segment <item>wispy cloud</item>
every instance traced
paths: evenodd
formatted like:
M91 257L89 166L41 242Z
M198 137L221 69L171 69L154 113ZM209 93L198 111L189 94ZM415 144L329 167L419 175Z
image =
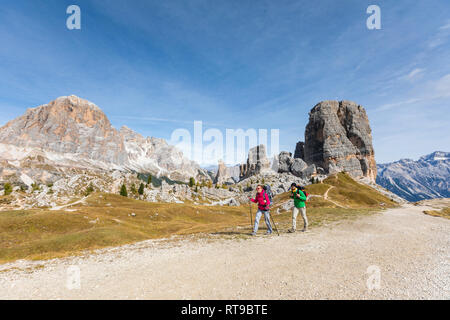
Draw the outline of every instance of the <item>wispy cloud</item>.
M375 109L375 111L379 112L381 111L385 111L398 107L410 105L418 102L422 100L418 98L413 98L411 99L410 99L402 101L397 101L399 102L385 104Z
M450 22L448 22L448 23L444 25L439 28L441 30L445 30L450 29Z
M439 29L438 30L429 41L428 46L430 49L434 49L438 47L443 45L448 42L450 35L450 22L449 22L439 27Z
M416 68L410 72L410 73L405 77L410 80L416 79L422 76L425 70L425 69L420 68Z

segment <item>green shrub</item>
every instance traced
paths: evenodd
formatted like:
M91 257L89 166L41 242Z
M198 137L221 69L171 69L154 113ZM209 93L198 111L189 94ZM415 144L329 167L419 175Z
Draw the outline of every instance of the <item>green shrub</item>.
M8 195L12 193L13 189L10 183L6 183L4 186L4 195Z
M85 196L89 196L93 191L94 193L94 188L91 182L90 184L87 188L86 187Z

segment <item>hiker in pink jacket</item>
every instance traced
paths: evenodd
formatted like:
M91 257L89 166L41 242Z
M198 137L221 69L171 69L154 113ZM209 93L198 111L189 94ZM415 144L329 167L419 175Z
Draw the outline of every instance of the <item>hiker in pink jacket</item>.
M266 235L270 235L272 232L272 227L270 223L269 208L270 203L269 198L267 194L264 190L262 185L258 185L256 189L257 192L255 198L251 198L250 201L251 201L258 204L258 210L256 214L254 227L252 235L256 235L256 234L258 230L259 222L262 215L264 212L264 217L266 225L268 229L266 233Z

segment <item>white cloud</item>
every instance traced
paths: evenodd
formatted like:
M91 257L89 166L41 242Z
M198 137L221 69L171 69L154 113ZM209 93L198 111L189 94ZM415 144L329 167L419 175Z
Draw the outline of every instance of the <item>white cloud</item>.
M439 29L441 30L445 30L450 29L450 22L447 23L447 24L440 27Z
M416 68L409 73L409 74L402 78L404 78L410 80L411 80L422 77L425 70L426 69L420 68Z
M434 83L434 90L435 98L450 97L450 74L448 74L442 77Z
M396 102L385 104L375 109L375 111L384 111L389 110L393 108L407 105L411 105L419 102L450 97L450 74L447 74L436 80L430 81L419 87L414 89L415 94L416 93L415 97ZM408 76L412 74L414 76L418 74L415 68Z
M405 105L409 105L420 101L422 100L418 98L414 98L410 99L393 103L385 104L376 109L375 111L384 111L389 110L393 108Z
M450 35L450 21L444 25L439 28L437 33L435 35L428 43L428 48L433 49L446 43L447 39Z

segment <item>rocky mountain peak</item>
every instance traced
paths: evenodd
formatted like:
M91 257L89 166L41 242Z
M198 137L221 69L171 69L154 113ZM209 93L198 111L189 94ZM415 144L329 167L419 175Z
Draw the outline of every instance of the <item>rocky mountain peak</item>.
M110 122L104 112L92 102L73 95L58 98L47 104L28 109L25 114L9 122L5 126L0 128L0 160L15 161L24 158L19 154L40 154L40 163L46 163L45 157L52 158L51 162L54 167L61 165L71 167L75 164L81 167L87 163L91 169L93 167L110 170L113 168L165 176L176 180L187 181L191 177L202 179L208 179L206 171L200 169L196 163L184 157L183 153L175 147L169 145L165 140L151 137L145 138L124 125L119 131L112 127ZM20 165L14 169L7 172L21 172ZM53 168L52 173L46 176L57 175L58 170ZM5 175L4 169L0 174Z
M372 141L371 130L366 112L362 106L350 101L333 101L323 101L313 107L309 114L309 122L306 127L305 132L304 159L309 164L314 164L325 169L328 173L333 173L341 171L345 171L355 177L368 177L371 181L375 181L377 172Z
M112 127L108 119L101 109L91 102L72 95L67 97L60 97L49 103L35 108L28 109L24 115L9 122L0 129L0 143L9 144L21 147L34 148L60 153L69 153L90 159L119 164L123 164L126 160L126 156L124 146L117 131Z
M409 201L418 201L426 199L450 197L450 153L441 151L437 151L430 154L420 157L418 161L410 159L403 159L394 162L382 164L378 164L378 173L376 182L380 185L401 197Z

